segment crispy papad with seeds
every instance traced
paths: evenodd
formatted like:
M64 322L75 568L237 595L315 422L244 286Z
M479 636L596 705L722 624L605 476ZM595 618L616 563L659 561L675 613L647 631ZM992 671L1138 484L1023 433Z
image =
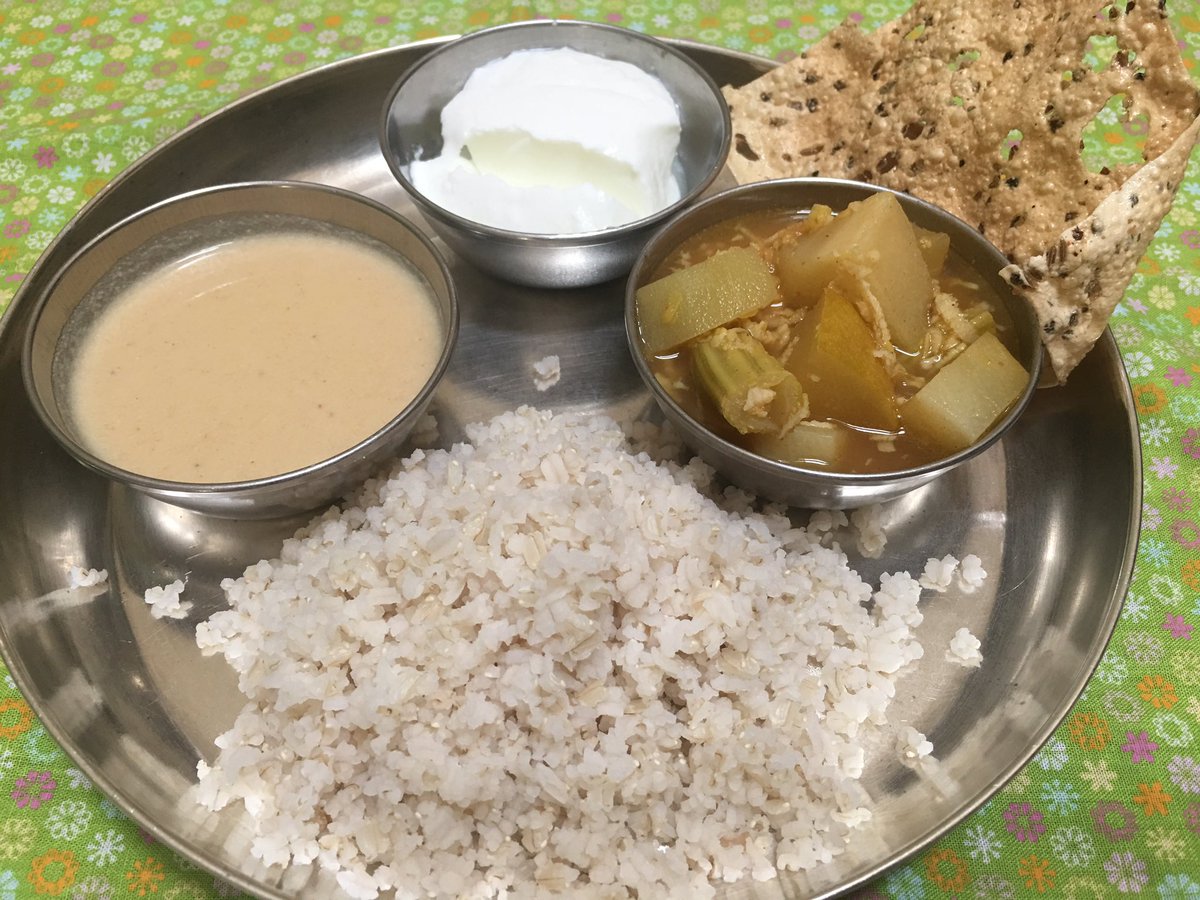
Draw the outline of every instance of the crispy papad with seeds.
M1185 68L1162 3L1133 1L1114 5L1091 0L1013 0L975 4L952 0L919 0L906 14L872 32L844 23L802 55L741 88L725 88L735 134L728 165L739 182L801 176L849 178L903 190L941 206L975 226L1010 258L1005 277L1030 300L1039 318L1055 375L1062 382L1097 339L1132 277L1138 261L1170 207L1197 139L1200 94ZM1142 161L1091 172L1083 155L1084 130L1115 96L1121 99L1123 118L1146 126ZM1111 59L1094 69L1085 60L1102 40L1113 48Z

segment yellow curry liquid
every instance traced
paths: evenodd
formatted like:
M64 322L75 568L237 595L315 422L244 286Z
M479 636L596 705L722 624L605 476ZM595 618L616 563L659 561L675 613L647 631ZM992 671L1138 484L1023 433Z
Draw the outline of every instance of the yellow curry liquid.
M72 382L72 412L86 446L106 461L139 474L192 483L228 482L280 474L313 464L352 447L391 420L416 396L434 369L444 343L439 315L427 284L401 261L351 239L310 233L287 232L235 239L143 277L114 301L82 344Z

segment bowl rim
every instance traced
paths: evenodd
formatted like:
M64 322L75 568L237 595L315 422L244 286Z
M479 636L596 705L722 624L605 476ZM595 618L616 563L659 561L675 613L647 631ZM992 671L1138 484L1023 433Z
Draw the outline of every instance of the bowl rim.
M727 102L719 85L704 69L679 48L652 35L611 24L567 19L539 19L501 24L469 32L436 46L406 69L391 86L382 105L378 134L381 152L390 171L421 211L459 230L482 238L516 244L543 244L568 247L596 245L655 226L692 205L708 188L722 171L732 143L733 131ZM489 40L494 34L516 31L549 31L556 30L607 32L622 40L651 45L682 62L698 81L705 85L717 103L718 114L712 124L719 132L719 144L714 163L700 180L674 202L645 216L616 226L583 232L531 232L500 228L462 216L433 201L413 185L393 151L389 133L392 110L402 90L422 68L437 58L454 53L465 43ZM525 49L553 49L534 46Z
M1039 338L1036 319L1030 306L1012 293L1013 302L1005 304L1017 316L1024 317L1032 345L1029 379L1021 395L1004 416L990 428L983 438L960 450L927 463L886 472L857 473L805 467L761 456L719 436L684 410L662 386L651 371L643 353L637 317L635 283L648 257L663 242L668 231L678 223L739 196L770 192L781 187L815 187L893 194L904 205L913 205L937 217L944 217L956 222L1004 265L1009 264L1004 255L994 244L966 222L942 207L903 191L856 180L814 176L773 179L734 186L707 197L665 223L645 244L634 263L626 282L625 324L628 347L638 374L658 403L663 404L702 439L724 454L740 463L768 473L827 486L875 487L911 481L921 481L950 470L986 451L1006 433L1028 406L1039 384L1045 351Z
M288 179L265 179L214 185L180 193L146 206L110 225L85 243L58 268L35 299L22 345L21 370L26 395L41 424L77 461L108 478L152 494L180 496L203 496L214 494L240 496L297 483L367 450L404 418L424 406L442 380L456 346L459 329L459 302L448 263L430 238L400 213L380 202L350 190L316 182ZM434 260L447 287L448 309L443 346L432 372L416 395L404 407L379 428L346 449L305 466L269 476L225 482L187 482L146 475L115 465L92 452L67 429L61 427L46 407L37 388L33 368L34 343L43 314L53 294L67 273L104 241L138 221L169 207L193 203L206 196L254 190L308 192L336 198L340 202L367 207L395 222L419 241ZM289 212L299 218L322 219ZM338 226L354 232L351 226ZM408 258L396 249L395 254Z

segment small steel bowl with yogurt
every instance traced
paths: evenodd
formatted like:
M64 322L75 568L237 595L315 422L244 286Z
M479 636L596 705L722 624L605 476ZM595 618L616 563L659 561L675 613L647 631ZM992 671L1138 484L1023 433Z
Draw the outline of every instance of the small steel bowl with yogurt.
M509 282L542 288L570 288L600 283L626 274L648 236L663 222L697 199L722 171L731 139L727 107L716 82L687 56L660 40L624 28L583 22L539 21L500 26L469 34L433 50L400 77L385 102L380 130L381 149L393 174L431 226L454 251L488 273ZM485 222L481 212L460 209L455 211L429 197L414 182L413 164L438 158L444 152L442 113L479 69L520 54L567 49L631 67L657 81L674 104L679 124L678 146L669 164L679 195L618 224L572 232L528 223L524 228ZM579 127L600 136L611 126L600 117L601 108L620 109L621 103L590 103L585 93L560 101L559 107L571 107ZM535 118L517 111L509 123L510 131ZM624 105L627 114L637 113L641 104L635 99ZM516 205L535 205L526 200L534 194L522 193ZM556 139L549 144L572 142L575 138ZM497 115L497 131L506 128ZM575 77L564 70L564 79Z
M732 483L765 498L797 507L848 509L893 499L924 485L976 457L998 442L1022 415L1038 385L1043 350L1036 320L1029 306L1015 296L999 273L1009 260L973 228L941 208L906 194L859 182L824 178L793 178L744 185L710 196L667 223L647 244L632 270L627 283L625 318L627 339L636 369L665 418L675 426L688 447ZM783 211L798 218L807 215L816 203L837 211L880 192L894 195L912 225L949 236L949 251L995 296L1012 356L1028 374L1011 406L970 445L927 461L884 471L859 472L788 463L757 453L722 435L685 408L652 368L653 355L646 346L638 311L637 290L659 278L665 260L686 241L731 220Z
M301 513L334 501L394 457L422 416L450 362L458 332L458 302L447 266L430 240L393 210L352 192L313 183L275 181L232 184L182 194L137 212L94 238L67 262L37 299L24 347L23 378L33 409L65 451L98 474L173 505L220 517L258 519ZM397 376L397 356L420 361ZM395 376L404 379L403 387L370 388ZM419 345L407 343L406 332L420 327Z

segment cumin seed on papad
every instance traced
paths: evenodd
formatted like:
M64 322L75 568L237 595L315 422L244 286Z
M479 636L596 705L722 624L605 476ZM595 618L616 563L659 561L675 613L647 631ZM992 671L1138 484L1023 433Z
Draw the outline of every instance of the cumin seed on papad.
M869 33L850 23L839 26L801 56L741 88L726 88L735 137L728 164L739 182L799 176L852 178L906 191L938 204L976 227L1011 259L1003 274L1036 310L1055 375L1062 382L1097 340L1171 204L1200 131L1200 94L1185 68L1161 2L1102 3L1097 0L1015 0L975 4L952 0L919 0L907 13ZM1083 132L1114 96L1123 99L1123 116L1147 123L1142 161L1090 171L1083 155ZM1105 67L1090 68L1085 59L1092 37L1115 39L1116 49Z

